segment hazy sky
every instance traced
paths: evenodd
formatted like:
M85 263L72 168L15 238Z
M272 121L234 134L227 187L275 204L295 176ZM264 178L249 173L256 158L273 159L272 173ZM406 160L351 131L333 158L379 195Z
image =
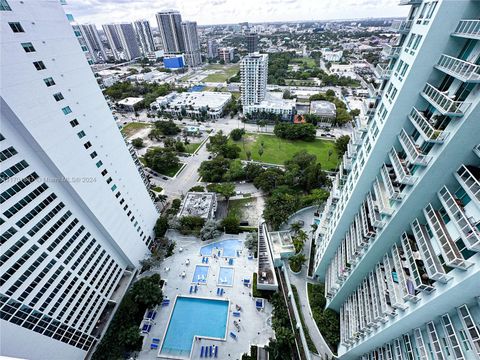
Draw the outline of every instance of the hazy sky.
M255 22L309 20L344 19L376 17L403 16L407 14L408 6L398 6L398 0L68 0L69 10L80 23L94 23L98 26L110 22L131 21L144 18L150 20L152 26L156 27L155 12L166 9L175 9L181 11L182 19L196 21L201 25L214 24L236 23L245 21Z

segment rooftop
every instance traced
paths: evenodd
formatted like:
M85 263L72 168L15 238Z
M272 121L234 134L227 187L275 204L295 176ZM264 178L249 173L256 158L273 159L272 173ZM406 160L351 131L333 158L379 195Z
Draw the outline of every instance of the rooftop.
M213 92L207 91L199 92L193 91L195 92L187 92L170 94L165 97L161 97L157 98L156 102L162 102L162 100L166 100L171 108L178 107L178 108L191 106L194 108L203 108L208 106L211 109L217 109L223 107L232 97L231 93L227 92Z
M322 116L335 116L336 114L336 107L334 103L327 101L319 100L317 101L311 101L310 106L310 113L311 113Z
M118 102L119 105L130 106L132 106L144 100L143 99L142 97L128 97L119 101Z
M197 216L202 218L207 219L213 218L214 212L216 211L217 201L215 193L195 192L188 192L185 197L182 207L178 215L179 217L188 216Z

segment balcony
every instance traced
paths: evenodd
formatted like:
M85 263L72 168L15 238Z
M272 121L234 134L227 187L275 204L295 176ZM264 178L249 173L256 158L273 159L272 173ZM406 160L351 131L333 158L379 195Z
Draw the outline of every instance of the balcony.
M434 128L434 121L428 119L418 110L414 107L411 111L409 115L410 120L417 130L421 135L425 141L435 143L443 143L446 139L448 137L449 133L445 131Z
M373 195L369 192L366 197L366 202L368 214L368 216L370 220L372 225L377 228L382 228L384 225L381 215L378 208L373 201L372 196Z
M442 92L429 83L427 83L421 93L422 96L443 115L452 116L463 116L468 109L471 104L461 101L456 101L452 99L446 94Z
M413 185L417 179L410 172L407 167L405 159L400 158L395 148L392 148L389 153L389 157L395 174L398 182L405 185Z
M403 128L401 132L398 137L401 144L411 163L422 166L427 166L431 159L431 157L423 154L421 150L418 146L408 134L407 134Z
M368 239L374 239L376 235L376 231L373 225L369 216L367 216L367 212L366 205L367 204L363 203L360 209L360 221L361 223L363 236Z
M388 254L385 254L383 260L384 271L388 290L390 301L391 306L397 309L405 310L408 306L405 303L403 299L403 294L402 289L398 282L398 278L396 282L393 278L395 271L392 259L388 257Z
M459 169L456 171L455 176L462 187L473 201L476 202L477 206L480 206L480 169L476 167L472 166L461 165Z
M381 176L383 181L384 187L387 193L390 200L399 201L403 200L402 188L400 184L395 181L395 175L392 167L384 164L381 170Z
M465 61L446 55L441 55L440 59L435 66L435 68L464 82L471 83L480 83L480 66L469 62Z
M390 206L387 191L385 190L384 183L378 180L378 177L373 184L374 194L374 198L373 200L376 204L381 214L391 216L393 213L394 209Z
M409 274L409 269L405 267L406 262L406 258L404 254L403 249L400 249L397 244L394 244L392 248L392 258L395 269L396 275L397 273L397 278L402 290L403 296L402 296L405 301L416 302L420 300L417 296L418 292L415 287L413 282Z
M455 225L467 249L474 251L480 251L480 234L474 225L470 223L470 221L465 212L462 202L451 194L447 187L445 186L438 192L438 196L446 212Z
M380 98L381 96L381 90L371 83L368 83L367 85L367 89L370 97L373 98ZM373 109L373 113L375 110L375 106L371 107L369 103L372 101L368 101L367 100L368 104L365 104L365 100L363 104L362 102L362 109L364 110L364 114L368 116L369 115L370 115L365 107L365 105L367 105L369 109ZM373 105L375 105L374 102ZM374 113L370 114L373 115L373 114Z
M401 47L388 44L384 46L382 51L382 55L388 58L396 58L400 55L401 49Z
M375 69L374 72L377 77L381 79L387 80L391 77L392 73L392 70L385 67L379 64L378 64Z
M356 129L359 131L366 132L368 131L369 117L360 115L355 118L355 123Z
M410 5L417 6L421 4L422 2L422 0L400 0L399 5Z
M364 100L361 105L361 109L364 115L368 117L370 117L374 115L376 110L375 101L371 99L366 99L368 100Z
M347 170L351 170L353 165L353 161L350 157L349 159L346 153L343 156L343 167Z
M430 203L424 210L425 217L433 235L438 242L444 261L447 266L465 270L471 265L465 261L455 242L451 237L439 212L434 209Z
M413 22L412 20L394 20L390 28L394 31L403 34L407 34L410 30L412 26Z
M352 142L349 142L347 145L347 155L348 157L353 159L354 158L357 156L357 146L353 145Z
M480 159L480 144L478 144L474 147L473 151Z
M454 36L466 38L479 40L480 38L480 20L476 19L477 20L461 20L452 34Z
M363 141L362 135L364 134L361 131L354 129L352 133L352 143L355 145L362 145Z

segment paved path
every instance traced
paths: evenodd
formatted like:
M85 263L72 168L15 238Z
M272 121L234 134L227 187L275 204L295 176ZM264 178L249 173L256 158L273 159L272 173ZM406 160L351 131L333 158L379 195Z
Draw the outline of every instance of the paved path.
M306 241L303 251L304 255L308 258L306 264L302 267L302 271L298 274L293 274L289 268L287 273L291 283L293 285L297 288L299 299L299 303L305 322L305 324L308 329L310 336L316 347L320 356L325 354L332 358L333 355L317 327L310 308L307 292L307 282L314 282L307 279L308 265L308 260L310 252L310 241ZM313 222L314 207L306 209L306 210L296 214L289 219L288 224L283 227L287 228L291 224L300 220L304 221L304 225L303 229L311 238L311 228L310 226Z

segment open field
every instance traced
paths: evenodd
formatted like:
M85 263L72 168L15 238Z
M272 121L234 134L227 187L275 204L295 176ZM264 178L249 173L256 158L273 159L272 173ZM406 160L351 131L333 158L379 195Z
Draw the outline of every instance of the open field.
M188 153L192 154L197 150L201 143L190 143L186 145L185 146L185 152Z
M138 122L132 122L122 127L121 131L125 136L129 137L133 135L141 130L152 126L148 123Z
M297 140L295 141L285 140L271 135L253 134L248 134L244 135L244 141L235 142L242 150L240 156L241 159L246 160L247 158L245 152L250 149L252 160L275 164L282 164L296 153L304 149L309 153L317 156L317 160L321 163L324 170L334 170L339 161L333 141L317 139L311 142ZM258 155L258 151L261 146L262 141L264 150L262 156ZM332 150L332 156L328 156L329 150Z
M215 70L215 73L209 75L202 80L205 82L223 82L227 80L233 76L236 75L239 70L239 64L226 65L216 64L211 64L207 66L206 65L205 70Z
M301 64L300 63L307 65L305 66L307 66L312 68L316 66L317 64L314 58L294 58L290 61L293 63Z

